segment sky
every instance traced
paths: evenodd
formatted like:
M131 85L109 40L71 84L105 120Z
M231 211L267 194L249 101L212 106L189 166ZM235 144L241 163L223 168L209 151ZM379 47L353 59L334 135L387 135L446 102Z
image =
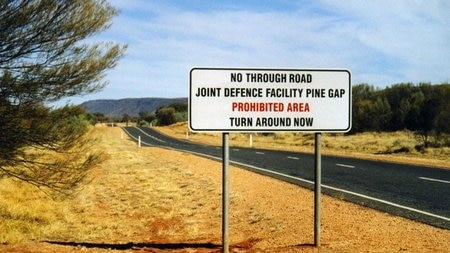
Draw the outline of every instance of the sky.
M450 82L450 0L375 0L371 1L357 0L238 0L234 1L178 0L109 0L110 4L119 10L119 14L113 18L110 29L95 36L92 40L107 41L128 45L127 51L116 67L106 73L105 79L109 84L100 92L82 97L69 98L68 102L76 104L93 99L112 99L146 97L187 97L189 89L189 70L194 67L282 68L302 69L307 68L348 69L352 72L352 84L368 83L381 88L402 82L428 82L435 83Z

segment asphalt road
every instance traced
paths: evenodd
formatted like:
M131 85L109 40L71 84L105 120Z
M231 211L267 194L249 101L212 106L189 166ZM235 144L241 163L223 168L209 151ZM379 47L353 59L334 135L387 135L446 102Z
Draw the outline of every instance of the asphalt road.
M450 170L446 169L366 160L322 155L322 193L330 195L372 208L446 229L450 229ZM314 156L311 154L250 148L230 147L230 163L261 174L267 175L308 188L313 189L314 185ZM124 129L130 137L137 141L140 135L142 146L158 146L188 152L218 160L221 160L222 152L222 147L209 146L171 138L150 128L125 127Z

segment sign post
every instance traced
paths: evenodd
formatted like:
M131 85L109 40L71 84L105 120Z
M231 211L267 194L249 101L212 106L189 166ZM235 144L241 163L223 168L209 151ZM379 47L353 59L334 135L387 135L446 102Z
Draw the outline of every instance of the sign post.
M344 69L277 69L255 68L192 68L190 72L189 103L189 128L194 132L223 132L223 242L224 252L228 252L228 176L229 153L228 140L229 132L273 132L282 131L311 132L315 133L315 209L314 242L316 246L320 246L320 205L321 183L321 170L320 137L322 132L348 132L351 128L351 72Z
M315 176L314 207L314 243L316 247L320 246L320 221L321 217L320 213L321 199L321 133L315 133Z
M229 207L229 133L222 133L222 141L223 145L222 150L222 159L223 163L222 174L222 229L222 237L223 253L229 253L229 221L228 217Z

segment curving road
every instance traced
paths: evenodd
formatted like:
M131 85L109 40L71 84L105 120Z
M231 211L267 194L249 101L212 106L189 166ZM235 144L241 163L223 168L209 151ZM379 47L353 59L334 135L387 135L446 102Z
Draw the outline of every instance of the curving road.
M369 207L379 210L450 230L450 170L442 168L436 168L366 160L322 155L322 193L330 195ZM230 147L230 163L261 174L267 175L308 188L313 189L314 185L314 156L310 154L249 148L240 148ZM130 137L137 141L140 135L142 146L155 146L173 149L196 154L221 161L222 148L218 147L199 144L172 138L150 128L125 127L124 129Z

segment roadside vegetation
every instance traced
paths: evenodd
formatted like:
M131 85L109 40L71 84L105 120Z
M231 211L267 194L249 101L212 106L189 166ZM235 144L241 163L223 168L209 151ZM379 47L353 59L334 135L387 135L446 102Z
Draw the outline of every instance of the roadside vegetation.
M90 182L70 198L55 200L28 184L8 178L0 179L0 252L123 252L128 250L135 252L221 252L221 163L190 154L152 147L139 149L134 142L127 138L121 139L121 128L96 125L92 130L92 136L97 139L94 151L102 150L108 158L90 170ZM232 252L314 252L318 250L310 246L313 241L313 192L303 188L230 166L230 241ZM448 231L387 214L329 197L322 196L322 245L319 251L330 252L393 252L397 251L420 252L444 252L449 248Z
M107 70L114 67L126 48L113 43L93 42L86 42L85 39L108 28L111 18L118 12L105 1L41 1L17 0L17 1L0 1L0 133L0 178L12 178L29 183L50 194L69 195L81 184L91 168L101 161L101 154L89 152L90 139L85 136L88 129L88 122L83 111L75 106L65 106L61 108L53 108L51 104L72 96L88 94L99 90L107 84L102 79Z
M109 117L102 113L96 112L89 114L89 118L92 124L92 125L101 124L108 124L112 125L116 124L121 123L126 126L130 125L145 126L167 126L179 122L187 121L188 117L188 107L187 103L179 103L177 102L162 106L157 109L153 111L140 111L137 116L132 116L124 113L121 117Z
M414 134L419 142L413 147L419 151L424 148L431 147L450 147L450 84L446 83L432 85L429 83L420 83L416 85L411 83L399 83L383 89L378 89L373 86L366 84L355 85L352 89L352 128L351 133L358 133L370 131L383 132L391 132L407 130Z
M335 133L324 134L322 141L325 153L337 155L363 157L372 159L389 160L400 162L415 163L434 166L450 167L450 114L450 84L444 83L433 85L429 83L400 83L381 89L368 84L359 84L352 87L352 128L350 132L345 134ZM309 133L279 132L281 133L252 133L252 147L308 152L312 152L314 144L314 135ZM179 121L175 124L165 127L158 128L169 135L184 139L217 145L221 145L221 139L220 134L208 133L192 133L188 130L187 123ZM230 138L231 145L249 147L250 143L250 133L231 133Z
M137 123L137 125L142 126L150 126L148 125L157 126L167 126L179 122L186 121L187 117L188 105L184 103L173 103L168 105L159 108L153 112L140 112L139 117L135 119Z
M437 84L423 83L400 83L381 89L368 84L359 84L352 87L352 128L350 132L345 134L324 134L323 142L324 150L330 154L368 156L374 159L387 159L402 160L406 162L416 162L448 166L450 154L450 106L450 84L446 83ZM198 134L190 133L187 127L187 104L172 104L160 108L154 112L141 112L138 117L131 117L127 115L117 119L103 119L104 121L119 122L144 126L169 126L160 130L179 138L186 138L186 134L190 135L190 140L212 143L219 146L221 139L218 134ZM260 133L252 135L254 147L283 149L303 151L311 151L313 146L313 138L312 134L294 133ZM249 146L249 134L231 134L232 145ZM213 138L201 138L208 136Z
M450 168L450 147L428 147L417 150L416 147L421 141L414 132L405 130L404 131L386 132L367 132L350 134L336 133L327 133L322 135L322 150L323 154L356 157L372 159L433 166L444 167ZM314 133L301 133L281 132L279 133L230 133L230 145L233 146L274 149L301 152L314 152ZM166 134L180 139L220 146L222 138L220 133L193 133L188 130L187 122L181 122L165 127L158 127L157 129ZM250 144L250 134L252 140Z

